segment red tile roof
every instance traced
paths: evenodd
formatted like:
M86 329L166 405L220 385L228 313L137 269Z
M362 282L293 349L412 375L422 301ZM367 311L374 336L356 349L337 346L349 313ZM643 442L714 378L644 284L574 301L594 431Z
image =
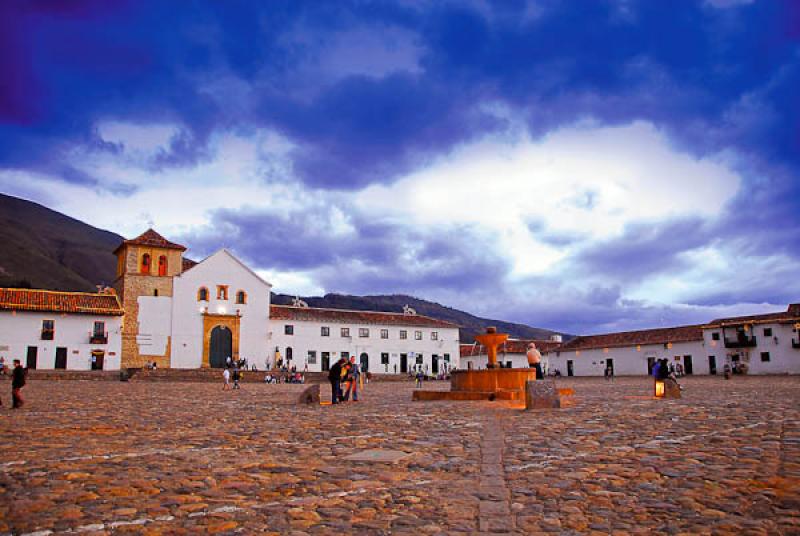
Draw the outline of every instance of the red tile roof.
M800 303L795 303L789 305L786 311L782 312L736 317L716 319L712 321L704 327L710 328L727 326L728 325L735 325L765 323L781 323L796 322L800 321Z
M105 294L73 292L62 292L42 290L7 288L0 288L0 310L53 312L58 313L70 313L119 316L125 314L116 294Z
M351 324L373 324L441 328L459 328L456 324L421 315L406 315L402 313L345 310L305 307L299 307L276 305L270 305L270 320L312 321Z
M114 254L125 245L137 245L173 249L177 249L183 251L187 249L185 246L168 241L162 236L151 228L132 240L125 240L115 249Z
M529 343L534 342L538 350L543 353L548 351L561 345L561 343L549 340L527 339L510 339L498 348L498 353L526 354ZM481 355L485 355L486 352L483 346L478 344L460 344L460 356L465 357Z
M198 264L199 263L195 261L185 257L183 257L182 260L182 272L186 272L187 271Z
M698 341L703 341L702 326L696 325L682 326L605 334L585 336L580 336L556 348L557 351L567 351L600 348L659 344Z

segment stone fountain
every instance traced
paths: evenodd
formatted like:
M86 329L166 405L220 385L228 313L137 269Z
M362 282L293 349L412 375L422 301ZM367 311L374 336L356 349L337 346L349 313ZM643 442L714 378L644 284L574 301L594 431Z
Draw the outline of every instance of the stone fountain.
M478 335L474 338L486 348L488 360L486 370L456 370L451 372L451 391L435 391L415 390L413 394L413 400L418 401L445 400L524 400L525 394L526 382L536 380L536 371L532 368L515 369L507 368L499 368L497 362L497 348L508 339L508 334L498 333L495 327L488 327L485 334Z

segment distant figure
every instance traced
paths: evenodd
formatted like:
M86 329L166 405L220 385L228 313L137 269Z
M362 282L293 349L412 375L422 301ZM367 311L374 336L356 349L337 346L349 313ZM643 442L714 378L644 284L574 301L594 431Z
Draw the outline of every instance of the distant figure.
M607 366L605 370L605 376L607 381L611 381L613 382L614 375L614 371L612 367L611 366Z
M651 374L655 379L659 379L661 362L660 360L655 360L652 367L651 368Z
M340 386L342 367L344 363L344 358L340 358L329 370L329 381L331 385L332 392L331 403L335 404L339 403L340 393Z
M233 389L240 389L240 384L239 384L241 376L240 370L238 368L234 368L233 371L233 383L234 381Z
M544 378L541 366L541 354L537 349L535 343L531 342L528 346L528 350L526 355L528 362L530 368L534 368L536 371L536 380L544 379Z
M223 390L227 390L230 389L230 369L226 368L223 373L223 379L224 383L223 386Z
M231 368L232 364L232 358L231 356L227 356L226 361L226 366L229 368Z
M729 380L731 376L731 369L730 364L726 363L723 367L723 373L725 380Z
M22 389L26 383L26 370L22 367L19 359L14 359L13 361L14 367L12 373L12 408L16 409L21 408L24 403L22 395Z
M344 399L345 401L349 400L351 392L353 401L358 401L358 394L359 382L361 375L359 368L355 362L355 356L350 358L350 365L348 369L347 384L347 390L344 395Z
M422 386L423 374L421 370L418 370L415 376L415 388L421 388Z
M157 364L158 363L154 362L152 364L152 370L157 370Z
M5 359L4 357L0 356L0 375L4 375L6 374Z

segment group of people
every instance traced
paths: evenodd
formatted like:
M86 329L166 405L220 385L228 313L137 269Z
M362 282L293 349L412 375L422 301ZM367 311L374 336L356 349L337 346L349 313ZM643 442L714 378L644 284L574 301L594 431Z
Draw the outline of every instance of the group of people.
M13 359L13 367L11 371L12 391L12 408L17 409L21 408L24 404L24 400L22 396L22 390L26 383L27 377L27 369L22 367L20 359ZM5 359L0 356L0 376L4 376L8 373L6 371ZM0 397L0 406L2 406L2 400Z
M362 380L362 373L354 355L348 359L346 357L342 357L330 368L328 377L331 384L332 395L331 398L331 403L336 404L349 401L351 396L353 401L358 401L360 383Z
M268 371L265 376L264 381L266 383L272 383L276 384L281 383L285 383L302 384L306 382L303 374L295 371L282 374L275 372Z
M664 358L655 360L651 369L651 375L657 380L665 380L669 379L673 381L677 384L677 379L674 367L670 367L668 359Z

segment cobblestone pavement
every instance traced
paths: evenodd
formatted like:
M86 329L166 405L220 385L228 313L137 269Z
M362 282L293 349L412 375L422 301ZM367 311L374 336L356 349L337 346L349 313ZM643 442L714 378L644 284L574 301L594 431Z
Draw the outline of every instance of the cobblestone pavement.
M361 402L342 405L306 407L292 404L303 386L247 384L241 391L222 392L219 385L198 383L32 382L26 390L28 405L16 413L8 409L8 382L0 382L5 405L0 412L0 439L4 448L0 468L0 534L59 533L154 534L241 533L347 534L528 533L800 534L800 378L692 378L686 380L683 400L652 401L648 379L564 379L558 386L575 388L575 404L565 409L526 412L500 403L411 402L411 383L373 383L366 388ZM345 461L344 456L366 449L395 449L411 455L393 464ZM444 383L430 383L424 388L447 388Z

